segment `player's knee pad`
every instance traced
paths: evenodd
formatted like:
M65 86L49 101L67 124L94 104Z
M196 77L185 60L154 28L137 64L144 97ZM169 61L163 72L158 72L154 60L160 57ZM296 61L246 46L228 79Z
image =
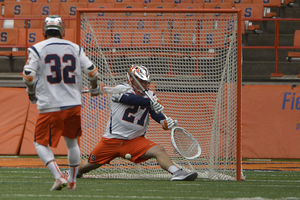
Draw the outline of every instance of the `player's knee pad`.
M98 77L98 69L93 65L91 65L91 66L85 69L84 72L87 76L88 75L89 80L96 80Z
M35 80L36 72L34 70L30 69L24 69L23 72L23 80L26 84L27 85L31 85L35 84Z

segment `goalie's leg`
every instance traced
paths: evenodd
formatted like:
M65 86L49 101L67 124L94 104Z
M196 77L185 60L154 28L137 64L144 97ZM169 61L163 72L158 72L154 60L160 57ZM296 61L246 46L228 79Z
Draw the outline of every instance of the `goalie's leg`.
M182 169L177 168L171 160L167 154L165 150L162 146L158 145L156 145L149 149L143 156L145 158L150 158L155 157L160 166L165 170L173 174L173 178L172 176L171 181L193 181L197 178L198 174L197 172L187 172Z
M193 181L197 178L198 174L197 172L187 172L181 169L178 170L174 173L172 179L171 177L171 181Z

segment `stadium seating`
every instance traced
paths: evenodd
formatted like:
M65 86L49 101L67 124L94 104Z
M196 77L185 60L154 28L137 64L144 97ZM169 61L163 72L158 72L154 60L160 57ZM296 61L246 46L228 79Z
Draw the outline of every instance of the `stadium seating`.
M280 17L285 18L286 14L286 8L288 7L292 8L297 7L299 7L299 3L297 4L294 3L294 0L281 0L280 15Z
M32 15L41 15L45 17L45 16L52 15L59 15L60 13L60 3L46 3L48 4L42 3L35 3L33 4L32 5Z
M285 5L293 4L294 2L294 0L281 0L281 3Z
M252 4L252 0L223 0L223 3L231 3L232 7L235 7L236 4Z
M4 28L3 25L4 20L2 15L0 15L0 28Z
M20 2L26 2L39 3L49 3L49 0L20 0ZM16 0L9 0L12 1L18 1ZM8 0L4 0L6 1Z
M181 47L195 47L193 46L197 45L197 37L198 33L197 29L194 29L194 31L185 31L183 30L188 27L186 27L186 23L182 21L178 21L173 23L181 25L182 23L182 30L178 29L175 31L173 30L170 35L170 37L167 41L167 45L168 44L174 47L180 46ZM190 30L190 28L188 29Z
M1 28L0 31L0 45L9 45L7 46L13 45L17 45L18 43L18 38L15 36L18 36L18 29L16 28Z
M253 0L253 4L263 4L264 6L264 10L263 17L270 18L278 16L276 12L271 12L270 8L278 8L278 11L281 6L281 0L274 0L270 1L260 0Z
M132 46L137 48L144 47L142 48L152 47L159 48L163 46L164 45L164 41L162 38L162 31L159 29L155 29L148 27L144 27L138 34L135 30L136 27L132 29L133 33L132 38ZM132 52L129 52L126 54L124 54L128 57L133 57L139 54L144 54L143 56L147 57L151 57L156 56L154 52L148 50L146 51L135 52L134 54ZM130 53L134 55L130 55L127 54Z
M18 18L14 19L14 28L23 29L21 28L26 28L26 20L28 21L27 24L28 29L42 29L43 27L44 16L40 15L25 15L21 17L23 18Z
M67 3L60 3L60 10L59 14L61 15L68 16L68 18L73 18L73 20L69 19L67 23L66 21L66 26L69 28L74 28L76 27L76 23L75 19L76 15L76 9L79 8L87 8L88 4L87 6L88 3L84 2L71 3L65 2Z
M162 9L175 8L175 3L147 3L146 6L146 8L153 9Z
M17 34L9 34L9 45L25 46L25 38L19 36L24 33L26 18L29 18L28 23L28 29L31 29L27 39L29 45L41 40L40 33L34 30L42 29L43 23L43 18L51 14L59 14L65 19L66 27L66 38L70 38L71 41L75 42L75 22L76 8L134 8L157 9L165 8L188 9L201 9L199 8L212 9L216 8L225 9L233 8L242 9L244 22L243 26L244 33L263 33L261 22L256 22L252 23L250 19L255 19L267 17L275 17L277 13L267 12L268 8L281 8L288 5L289 6L293 4L295 0L271 0L267 1L261 0L21 0L18 2L14 0L6 0L1 4L4 5L1 18L11 18L5 21L0 19L0 27L9 28L15 31L17 28ZM207 33L202 33L197 36L201 39L193 41L194 37L193 33L176 33L171 31L173 20L168 21L161 21L152 26L156 27L151 31L146 27L143 33L136 35L134 31L135 26L130 24L131 29L121 33L119 30L112 30L115 37L107 36L99 36L106 46L113 42L118 45L122 46L124 37L132 37L132 45L137 44L146 47L155 42L159 45L163 45L168 42L173 45L190 46L196 44L200 44L208 48L211 46L203 39L207 39ZM104 28L116 26L118 22L111 22L105 21L100 25ZM171 28L166 32L162 32L160 27L165 26ZM289 52L291 60L298 60L292 56L299 52ZM209 26L216 26L216 28L224 26L220 24L216 25L209 24ZM158 42L158 35L162 36L163 40ZM132 13L128 12L124 17L129 17ZM157 13L158 18L161 13ZM0 43L2 46L7 44ZM42 18L36 20L33 18ZM193 25L197 29L197 25Z
M163 0L163 3L172 3L176 4L189 3L193 3L193 0Z
M295 47L294 51L290 51L289 50L288 55L286 59L289 61L300 61L300 50L299 52L300 48L300 30L296 30L294 34L294 40L293 47Z
M106 0L106 3L133 3L133 0Z
M88 4L99 3L106 3L106 0L78 0L78 2L87 2Z
M232 4L229 2L224 2L226 3L220 2L218 3L204 3L203 7L206 9L230 9L232 8Z
M75 37L76 33L75 35L75 29L65 29L65 35L64 39L68 40L75 43L76 42Z
M222 0L193 0L193 3L197 4L210 3L220 3L224 1Z
M132 2L128 3L116 3L114 4L114 8L129 8L127 9L134 8L144 8L144 4L141 2ZM128 16L127 14L126 16Z
M115 4L116 3L88 3L87 7L90 8L98 8L102 9L109 8L114 8ZM104 14L103 12L103 15L101 14L102 17Z
M60 9L59 14L62 15L68 15L70 17L75 17L76 15L76 9L79 8L87 8L87 2L68 3L68 2L66 3L60 3Z
M31 15L32 13L32 2L20 2L6 1L8 2L4 2L4 15L2 15L6 18L13 17L19 17L23 15Z
M52 3L76 3L79 1L75 0L49 0L51 4Z
M186 3L181 3L179 4L175 4L176 9L198 9L203 8L203 4Z
M163 3L163 0L134 0L134 2L142 2L144 5L148 3Z
M1 28L0 31L0 44L3 49L3 50L0 51L0 56L11 57L13 52L13 48L18 46L18 29L16 28Z
M245 20L244 26L243 30L248 33L252 32L255 33L262 33L259 23L258 25L252 25L251 19L258 19L263 18L263 8L264 10L263 4L235 4L235 8L237 9L241 9L242 11L242 19Z
M26 44L26 39L28 45L31 46L36 43L41 41L44 40L43 31L42 29L28 29L27 37L26 34L26 29L21 28L23 29L18 29L19 33L18 41L18 45L23 46L27 45Z

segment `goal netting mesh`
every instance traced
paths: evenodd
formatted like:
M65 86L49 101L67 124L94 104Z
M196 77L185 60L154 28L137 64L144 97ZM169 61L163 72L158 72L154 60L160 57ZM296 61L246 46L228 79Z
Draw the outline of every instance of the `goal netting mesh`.
M162 10L158 12L143 10L117 10L78 10L81 25L77 32L80 36L80 41L77 41L100 71L99 79L104 85L111 86L121 83L126 83L126 70L133 64L143 65L148 68L151 74L151 88L163 103L165 107L164 113L173 119L177 119L180 126L192 133L202 147L202 156L192 160L186 160L174 151L170 141L170 131L163 130L160 124L151 119L146 137L164 147L170 157L176 165L188 171L197 171L200 178L204 178L228 180L236 180L237 170L242 165L238 161L238 132L238 103L238 83L238 49L238 12L204 12L200 10L188 11L171 11ZM92 97L88 94L83 94L82 125L83 135L80 139L81 159L85 161L104 133L109 115L110 95L106 94L96 97ZM140 164L135 164L121 158L116 158L111 163L89 173L85 176L91 177L108 178L170 178L171 174L161 169L154 158ZM84 89L88 89L88 82L85 78Z

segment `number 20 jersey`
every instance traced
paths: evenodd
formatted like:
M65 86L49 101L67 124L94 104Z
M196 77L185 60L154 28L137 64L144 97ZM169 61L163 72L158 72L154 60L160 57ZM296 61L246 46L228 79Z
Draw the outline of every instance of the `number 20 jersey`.
M80 46L67 40L56 38L50 38L31 46L33 47L28 48L29 53L27 62L24 67L24 69L29 68L36 71L36 87L37 105L38 109L45 109L77 105L81 105L82 76L81 73L84 69L92 65L92 63L85 54Z

